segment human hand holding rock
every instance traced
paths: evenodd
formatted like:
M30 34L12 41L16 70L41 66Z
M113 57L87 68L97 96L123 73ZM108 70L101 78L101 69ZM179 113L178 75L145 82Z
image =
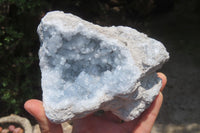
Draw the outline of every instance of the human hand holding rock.
M102 115L101 116L97 116L93 114L90 115L81 119L77 119L73 121L73 133L102 133L150 133L158 114L162 103L163 99L162 91L166 84L167 80L165 75L161 73L158 73L158 78L159 76L162 80L162 86L160 90L160 92L153 102L150 107L143 112L140 116L132 121L126 122L122 122L118 117L114 115L110 112L106 112ZM41 101L33 99L31 99L26 102L24 106L27 111L37 120L40 126L41 130L42 133L62 133L62 128L60 124L51 123L46 117L43 105Z
M43 92L43 102L36 100L30 100L25 103L25 109L36 118L40 125L42 132L47 132L58 133L62 132L61 125L53 123L61 123L69 120L73 120L73 133L92 133L144 132L150 132L158 113L162 102L162 95L159 91L162 85L164 86L166 82L166 78L162 74L158 74L162 79L158 78L156 72L169 58L169 54L162 43L145 35L132 28L123 26L102 27L86 21L74 15L60 11L53 11L46 14L42 19L37 29L41 45L39 52L41 75L41 85ZM99 116L92 114L98 110L111 111L106 112ZM122 120L127 121L122 123ZM150 108L146 110L147 106Z

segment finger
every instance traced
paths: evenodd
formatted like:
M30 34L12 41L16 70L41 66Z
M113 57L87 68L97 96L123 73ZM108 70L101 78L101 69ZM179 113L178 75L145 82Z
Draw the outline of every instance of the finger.
M42 102L42 101L34 99L33 99L26 101L26 103L24 105L24 107L28 113L29 112L32 116L34 116L37 121L40 122L45 122L46 118L43 107Z
M139 117L138 124L137 123L135 130L134 128L134 133L150 133L154 124L155 121L159 112L161 105L162 105L163 97L162 93L160 92L159 94L149 108Z
M166 75L160 72L157 73L157 74L160 79L161 77L162 82L162 86L160 90L162 92L167 82L167 78Z
M38 122L42 133L48 133L46 132L51 133L62 133L62 129L60 124L55 124L50 122L46 116L45 113L42 101L34 99L30 99L32 100L28 100L24 105L24 109L25 107L26 111L30 113Z

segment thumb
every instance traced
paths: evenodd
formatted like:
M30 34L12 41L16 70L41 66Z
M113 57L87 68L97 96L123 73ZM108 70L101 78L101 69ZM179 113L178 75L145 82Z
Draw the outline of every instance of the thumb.
M33 99L26 101L26 103L24 105L24 109L25 107L26 111L30 113L38 122L42 133L62 133L62 128L60 124L51 123L46 116L45 113L42 101L34 99Z

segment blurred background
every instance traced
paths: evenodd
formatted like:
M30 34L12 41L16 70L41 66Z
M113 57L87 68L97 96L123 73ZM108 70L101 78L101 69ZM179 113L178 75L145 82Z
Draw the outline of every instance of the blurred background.
M163 42L170 54L170 59L160 71L166 74L168 78L168 83L164 91L164 102L155 126L152 132L172 133L200 133L200 59L200 0L0 0L0 117L13 113L30 119L33 124L37 122L24 110L23 105L25 101L32 98L41 99L42 93L40 83L41 76L39 67L38 52L40 46L38 37L36 31L41 19L48 11L59 10L77 15L86 20L104 26L118 25L129 26L143 32L149 36Z

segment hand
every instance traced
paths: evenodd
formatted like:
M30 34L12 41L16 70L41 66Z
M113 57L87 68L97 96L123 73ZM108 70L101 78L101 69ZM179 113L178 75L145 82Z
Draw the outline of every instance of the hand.
M101 116L97 116L93 114L81 119L74 120L73 123L73 133L150 133L158 114L163 100L162 90L163 90L166 84L167 80L165 75L161 73L158 73L158 75L162 80L162 86L158 95L149 108L143 112L140 116L132 121L128 122L122 122L118 117L114 115L110 112L106 112L102 115ZM55 124L50 122L47 118L45 114L43 106L41 101L32 99L27 101L24 106L27 111L37 120L40 126L41 130L42 133L62 133L62 129L60 124Z

